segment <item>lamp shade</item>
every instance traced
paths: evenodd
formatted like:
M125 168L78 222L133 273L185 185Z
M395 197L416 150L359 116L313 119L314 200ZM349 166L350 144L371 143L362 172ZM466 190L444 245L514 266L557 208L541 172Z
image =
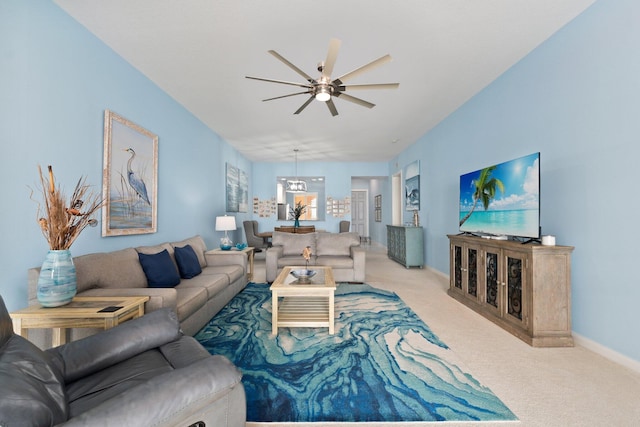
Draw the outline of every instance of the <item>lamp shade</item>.
M228 216L216 216L216 222L215 227L216 231L225 231L236 230L236 224L235 217L231 216Z

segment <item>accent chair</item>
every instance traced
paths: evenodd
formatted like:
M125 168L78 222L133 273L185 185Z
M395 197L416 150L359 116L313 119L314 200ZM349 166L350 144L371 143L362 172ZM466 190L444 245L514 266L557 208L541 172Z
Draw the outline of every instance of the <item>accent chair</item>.
M260 252L262 249L266 249L270 246L269 237L266 233L259 233L258 228L258 221L253 220L243 221L243 224L247 241L247 246L254 247L256 252Z

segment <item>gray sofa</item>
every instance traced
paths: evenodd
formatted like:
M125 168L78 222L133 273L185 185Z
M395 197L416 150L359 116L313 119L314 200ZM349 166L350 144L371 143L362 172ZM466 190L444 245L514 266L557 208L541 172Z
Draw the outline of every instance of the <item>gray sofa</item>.
M338 233L318 232L303 234L298 234L273 231L272 246L266 251L266 278L269 283L273 282L284 266L305 266L305 261L301 254L305 247L310 246L312 254L309 265L328 266L332 267L335 282L365 282L365 251L360 246L360 241L358 233Z
M185 240L153 246L130 248L104 253L95 253L74 257L77 276L77 296L149 296L150 300L145 305L145 314L163 308L169 308L176 312L182 329L186 335L194 335L238 293L247 286L247 258L244 253L230 254L222 254L207 250L205 243L199 235ZM180 271L175 255L175 248L185 248L187 244L191 246L197 257L197 263L200 267L201 273L189 279L178 277L179 285L168 287L150 287L147 276L141 262L139 254L157 254L166 250L176 270ZM37 284L40 268L33 268L28 270L28 285L29 305L37 304ZM43 348L50 339L50 330L29 330L29 339ZM78 339L97 332L98 330L72 329L70 339Z
M211 356L194 338L181 334L179 321L174 312L168 309L161 309L92 336L44 351L24 338L13 333L12 321L0 296L0 382L2 389L0 396L0 425L4 427L23 426L193 426L238 427L246 425L246 399L240 371L224 356Z

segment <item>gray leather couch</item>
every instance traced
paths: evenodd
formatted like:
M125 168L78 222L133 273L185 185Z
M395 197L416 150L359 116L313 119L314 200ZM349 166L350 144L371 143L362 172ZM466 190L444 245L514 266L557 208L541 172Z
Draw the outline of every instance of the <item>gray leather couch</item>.
M123 249L111 252L81 255L73 259L77 274L77 296L149 296L150 300L145 305L145 314L165 307L176 312L183 331L188 335L194 335L239 292L245 288L248 282L247 271L247 257L245 253L222 254L207 250L205 243L199 235L184 240L157 245ZM179 278L179 284L166 288L150 287L138 254L155 254L167 250L172 263L177 267L175 252L175 248L182 248L187 245L192 246L202 272L193 278ZM37 282L41 268L33 268L28 270L28 287L29 305L37 304ZM29 330L29 339L44 349L50 341L50 330ZM81 338L99 331L84 328L70 330L70 340Z
M168 309L161 309L92 336L44 351L24 338L13 333L12 321L0 296L0 425L4 427L21 426L196 426L205 427L245 426L246 416L246 399L240 371L224 356L211 356L193 337L182 335L176 314Z
M311 247L312 255L308 265L328 266L332 267L335 282L355 282L362 283L365 279L366 251L361 247L358 233L338 233L318 232L299 234L273 231L272 247L267 250L266 257L266 278L269 283L273 282L285 266L305 266L305 260L302 256L302 251L307 246Z

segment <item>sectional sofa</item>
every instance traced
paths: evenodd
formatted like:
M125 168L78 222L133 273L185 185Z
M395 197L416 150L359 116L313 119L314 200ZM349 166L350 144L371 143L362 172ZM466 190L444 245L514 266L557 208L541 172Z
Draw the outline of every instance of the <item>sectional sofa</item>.
M163 243L159 245L129 248L111 252L82 255L74 258L77 275L77 296L150 296L149 301L145 305L145 314L166 307L176 312L182 331L188 335L194 335L238 293L247 285L247 258L244 253L224 254L208 251L201 236L195 236L181 241ZM31 268L28 272L29 305L37 303L37 282L41 268ZM29 339L43 348L50 339L48 330L30 330ZM77 339L97 332L96 330L74 329L71 333L71 339Z

